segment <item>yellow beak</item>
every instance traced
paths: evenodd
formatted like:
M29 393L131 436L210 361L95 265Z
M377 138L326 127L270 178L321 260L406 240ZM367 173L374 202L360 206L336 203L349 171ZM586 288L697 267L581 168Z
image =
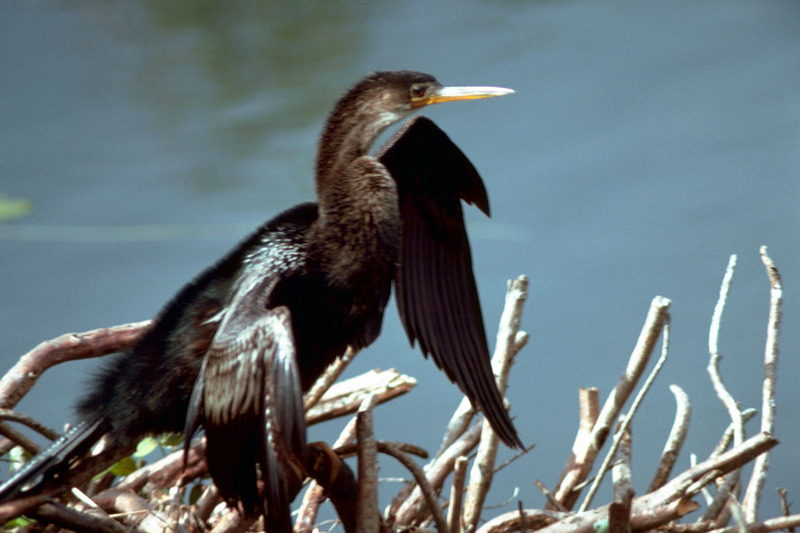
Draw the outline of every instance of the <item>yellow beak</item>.
M515 92L511 89L498 87L480 86L448 87L445 86L438 89L425 96L415 100L412 105L415 107L420 107L445 102L461 100L481 99L507 95Z

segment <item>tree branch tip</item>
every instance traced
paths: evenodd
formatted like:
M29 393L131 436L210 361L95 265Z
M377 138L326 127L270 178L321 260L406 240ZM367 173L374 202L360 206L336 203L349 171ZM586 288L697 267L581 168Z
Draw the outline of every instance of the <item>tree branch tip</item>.
M668 308L671 304L671 299L664 297L659 295L654 297L652 301L652 305L656 307L663 308Z

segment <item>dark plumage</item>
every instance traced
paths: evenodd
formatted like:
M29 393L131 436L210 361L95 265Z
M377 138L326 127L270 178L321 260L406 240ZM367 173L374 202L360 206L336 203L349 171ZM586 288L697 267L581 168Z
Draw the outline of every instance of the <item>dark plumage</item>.
M484 412L501 439L510 446L522 447L493 379L460 201L473 203L488 215L489 207L483 183L471 163L438 127L424 117L409 121L374 158L366 155L379 133L420 107L442 101L491 97L511 92L493 87L444 88L430 75L402 71L372 73L341 97L328 120L321 139L316 168L318 202L299 205L277 216L186 287L164 308L152 328L133 349L111 363L79 406L83 430L26 474L0 488L0 498L12 496L21 484L60 460L63 466L105 433L115 446L131 446L144 434L186 430L187 441L198 426L205 428L209 470L223 498L249 515L265 514L272 530L290 529L288 507L306 473L306 445L302 395L347 346L360 350L377 338L394 279L399 309L407 333L464 392Z

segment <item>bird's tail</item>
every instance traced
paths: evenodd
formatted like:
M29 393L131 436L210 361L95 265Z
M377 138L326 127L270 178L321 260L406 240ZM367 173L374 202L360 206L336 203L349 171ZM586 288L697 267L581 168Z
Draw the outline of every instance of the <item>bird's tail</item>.
M24 487L41 475L48 478L67 470L71 461L87 452L100 438L107 430L102 420L98 419L92 422L81 422L56 441L47 449L35 456L7 481L0 486L0 503L8 501L21 491Z

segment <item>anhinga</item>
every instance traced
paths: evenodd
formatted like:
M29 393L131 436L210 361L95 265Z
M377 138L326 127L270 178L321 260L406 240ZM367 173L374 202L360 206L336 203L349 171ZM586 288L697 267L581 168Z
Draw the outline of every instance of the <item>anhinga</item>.
M99 377L94 389L78 404L83 423L0 490L0 498L12 496L23 483L57 463L63 468L104 435L116 446L130 446L145 434L184 431L188 440L197 427L206 429L208 469L223 498L249 516L264 514L275 531L290 528L288 507L305 469L306 433L302 396L331 362L349 347L356 350L370 345L378 336L393 280L400 314L407 333L485 414L498 436L509 446L522 447L493 378L460 201L474 204L488 215L488 200L481 178L464 154L427 118L410 119L375 157L367 154L379 134L392 124L424 106L442 102L500 96L513 91L491 87L444 87L430 75L409 71L385 71L369 75L340 98L324 127L316 162L317 203L300 204L275 217L178 293L135 347L114 360Z

